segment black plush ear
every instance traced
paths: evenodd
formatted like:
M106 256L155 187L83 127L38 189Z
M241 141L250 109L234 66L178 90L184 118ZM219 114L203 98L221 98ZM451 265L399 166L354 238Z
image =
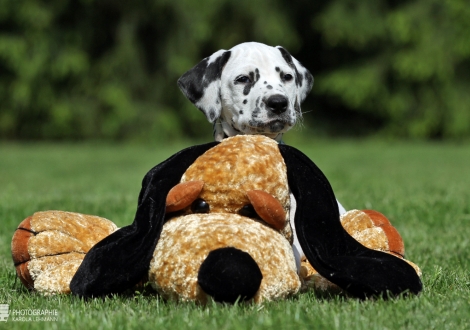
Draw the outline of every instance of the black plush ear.
M231 55L231 51L220 50L219 51L204 59L198 64L180 77L178 81L178 86L186 97L199 109L205 114L210 123L214 123L215 120L220 117L222 107L220 98L221 78L222 71L224 67Z
M88 252L70 284L71 292L82 297L94 297L108 295L114 293L120 293L134 286L146 276L153 253L161 232L165 216L165 204L167 195L171 188L178 184L186 169L203 153L217 144L215 141L207 144L191 147L181 151L153 168L146 175L143 180L134 222L130 225L122 228L99 242Z
M373 296L379 296L398 295L405 292L418 293L422 290L422 284L414 269L406 262L389 254L369 249L360 244L345 231L340 222L337 203L331 187L324 175L309 158L295 148L284 145L278 145L287 167L289 185L297 203L295 218L295 225L299 242L309 262L322 276L353 295L362 298Z
M295 72L295 82L298 90L298 94L299 102L303 102L313 87L314 79L312 75L308 70L285 49L281 46L275 46L280 51L282 56L287 63Z

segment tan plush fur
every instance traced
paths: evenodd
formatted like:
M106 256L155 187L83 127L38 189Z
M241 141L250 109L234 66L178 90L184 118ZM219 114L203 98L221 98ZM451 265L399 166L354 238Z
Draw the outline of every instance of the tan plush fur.
M209 298L198 285L197 278L199 267L210 251L224 247L234 247L250 254L259 266L263 276L260 289L254 298L256 302L278 299L297 293L301 284L296 268L294 257L290 243L277 231L259 222L234 214L214 213L210 214L193 214L175 218L165 224L150 266L149 279L156 290L166 298L177 300L206 302Z
M24 284L46 295L56 293L70 293L69 284L85 255L91 247L117 229L116 225L107 219L95 216L69 212L57 211L36 212L21 223L12 240L12 253L18 275Z
M188 169L182 177L181 182L194 181L204 181L204 186L199 197L205 200L211 207L211 213L237 213L243 205L251 204L246 192L253 190L261 190L275 197L284 208L287 220L290 206L289 191L287 180L287 172L285 164L276 142L264 136L236 136L224 140L217 146L209 150L197 159ZM292 232L289 221L286 221L285 226L281 231L288 239L292 240Z
M66 237L74 239L79 243L74 247L85 253L99 241L117 229L116 225L110 221L101 217L70 212L56 211L48 211L46 212L36 212L31 219L31 228L34 232L38 233L55 231L62 234ZM71 247L63 249L70 252Z

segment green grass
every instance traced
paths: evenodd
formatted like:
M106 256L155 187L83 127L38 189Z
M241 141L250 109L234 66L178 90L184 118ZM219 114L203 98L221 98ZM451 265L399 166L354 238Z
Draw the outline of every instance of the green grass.
M115 297L84 302L72 296L43 297L25 290L15 278L9 244L16 225L24 218L38 210L57 209L100 215L111 219L120 226L130 223L133 219L141 180L147 170L184 146L180 144L157 147L128 145L34 144L0 144L0 274L0 304L8 303L11 309L58 309L58 322L14 322L0 323L0 328L23 329L219 329L386 329L470 329L470 145L375 142L315 141L296 146L310 156L327 175L339 200L348 208L371 208L386 214L404 237L407 257L422 267L425 290L420 296L386 301L379 300L361 301L336 297L320 298L311 293L300 295L289 300L261 305L245 305L229 306L213 305L202 307L191 304L168 303L151 294Z

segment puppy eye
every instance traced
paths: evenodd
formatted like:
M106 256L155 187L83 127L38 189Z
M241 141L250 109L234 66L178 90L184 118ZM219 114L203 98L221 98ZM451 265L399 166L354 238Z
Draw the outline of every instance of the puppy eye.
M254 208L253 205L249 204L248 204L244 206L238 211L239 215L244 216L250 218L259 218L259 217Z
M235 81L239 83L247 83L251 82L251 79L247 76L243 76L245 75L237 77Z
M286 74L283 76L283 80L286 81L291 81L293 78L294 77L290 74Z
M193 213L207 213L210 211L210 207L208 203L202 199L196 199L191 205L191 209Z

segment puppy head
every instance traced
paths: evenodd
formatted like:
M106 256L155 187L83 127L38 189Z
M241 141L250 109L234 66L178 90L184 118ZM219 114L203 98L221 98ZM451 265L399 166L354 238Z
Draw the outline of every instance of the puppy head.
M273 47L258 43L251 42L240 44L227 51L220 50L204 60L183 75L178 81L178 85L188 99L192 102L205 114L209 121L213 123L220 118L226 135L231 136L241 134L261 134L273 138L289 130L296 122L301 115L300 105L311 89L313 84L313 78L309 71L304 67L283 48L279 46Z

